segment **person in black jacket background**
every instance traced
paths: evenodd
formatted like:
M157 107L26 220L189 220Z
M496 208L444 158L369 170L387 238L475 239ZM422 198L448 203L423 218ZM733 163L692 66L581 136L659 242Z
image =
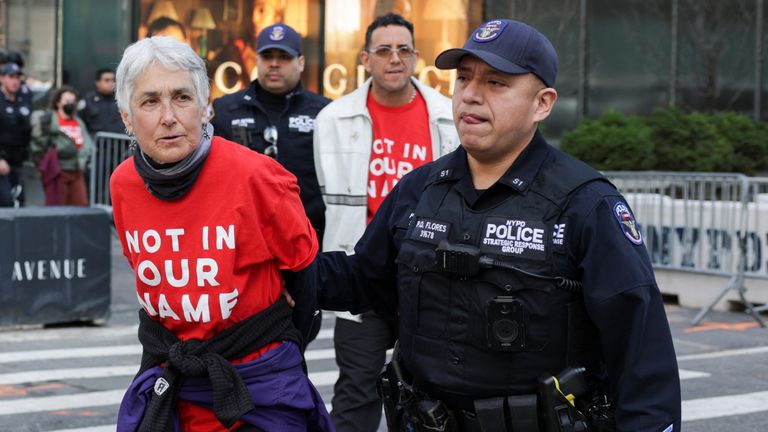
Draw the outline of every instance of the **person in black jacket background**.
M115 88L115 71L109 68L100 68L95 75L95 89L87 93L81 101L78 107L80 116L85 123L90 133L94 135L99 132L124 133L125 129L117 107L114 94Z
M299 83L304 67L301 37L294 29L287 25L279 23L265 28L259 33L257 40L257 68L259 78L251 82L246 89L214 100L212 122L214 134L243 145L274 158L297 177L301 192L301 199L307 215L316 231L321 245L325 221L325 209L317 180L313 152L313 139L314 123L317 113L331 101L306 89Z
M31 107L30 94L22 91L22 80L24 73L17 63L9 62L0 66L0 206L14 206L14 198L22 205L25 203L22 189L22 164L28 158L31 133ZM11 191L13 187L18 187L20 192L19 197L13 197Z

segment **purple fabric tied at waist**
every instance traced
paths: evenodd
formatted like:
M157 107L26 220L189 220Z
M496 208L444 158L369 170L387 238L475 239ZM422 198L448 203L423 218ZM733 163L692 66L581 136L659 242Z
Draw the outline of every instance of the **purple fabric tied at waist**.
M269 351L254 361L233 365L236 371L241 375L255 406L252 410L240 419L266 431L304 431L333 432L335 428L332 422L319 393L304 372L302 366L302 357L297 346L290 342L285 342L276 348ZM134 379L123 398L118 415L117 432L134 432L138 429L147 407L156 382L162 375L163 369L155 366ZM212 390L208 378L186 378L178 396L182 399L212 409ZM178 419L175 419L175 431L179 431Z

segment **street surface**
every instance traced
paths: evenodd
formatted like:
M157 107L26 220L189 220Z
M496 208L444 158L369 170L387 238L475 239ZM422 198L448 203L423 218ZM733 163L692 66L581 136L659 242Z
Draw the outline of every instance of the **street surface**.
M112 317L105 326L67 326L0 330L0 432L114 432L118 406L125 390L138 368L141 350L137 338L137 308L132 274L119 249L117 240L113 238ZM739 313L710 312L701 326L691 327L690 321L697 311L669 305L667 309L676 346L682 382L684 430L700 432L763 432L768 430L768 329L762 329L747 315ZM306 354L311 379L322 395L329 409L335 380L338 374L333 351L333 314L325 313L320 335L309 347Z

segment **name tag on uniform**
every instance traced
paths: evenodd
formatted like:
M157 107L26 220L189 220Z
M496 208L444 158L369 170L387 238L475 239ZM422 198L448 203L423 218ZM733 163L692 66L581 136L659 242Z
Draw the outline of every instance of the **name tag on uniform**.
M256 121L252 118L241 118L237 119L234 119L231 121L231 125L234 126L248 127L249 125L253 125Z
M415 222L414 227L409 237L412 240L438 245L443 240L447 240L450 227L450 223L424 218L417 218Z
M546 243L547 239L545 224L539 221L533 221L496 217L487 217L483 225L481 249L484 252L537 260L544 260L546 256Z

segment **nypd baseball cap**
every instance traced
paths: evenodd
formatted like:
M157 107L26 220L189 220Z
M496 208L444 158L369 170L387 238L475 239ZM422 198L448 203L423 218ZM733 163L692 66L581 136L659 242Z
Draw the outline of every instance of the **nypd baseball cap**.
M282 23L277 23L263 29L259 34L257 40L257 53L261 53L266 50L274 48L282 50L294 57L300 56L302 51L302 45L301 36L291 27Z
M522 74L531 73L537 76L549 87L553 87L555 83L558 69L558 60L556 52L550 41L536 29L519 21L502 19L495 19L484 23L475 30L462 48L449 49L439 54L436 59L435 64L439 69L455 69L464 55L472 55L480 59L498 71L511 74Z
M22 69L15 63L8 63L0 67L0 75L4 76L11 75L23 75L24 73Z

